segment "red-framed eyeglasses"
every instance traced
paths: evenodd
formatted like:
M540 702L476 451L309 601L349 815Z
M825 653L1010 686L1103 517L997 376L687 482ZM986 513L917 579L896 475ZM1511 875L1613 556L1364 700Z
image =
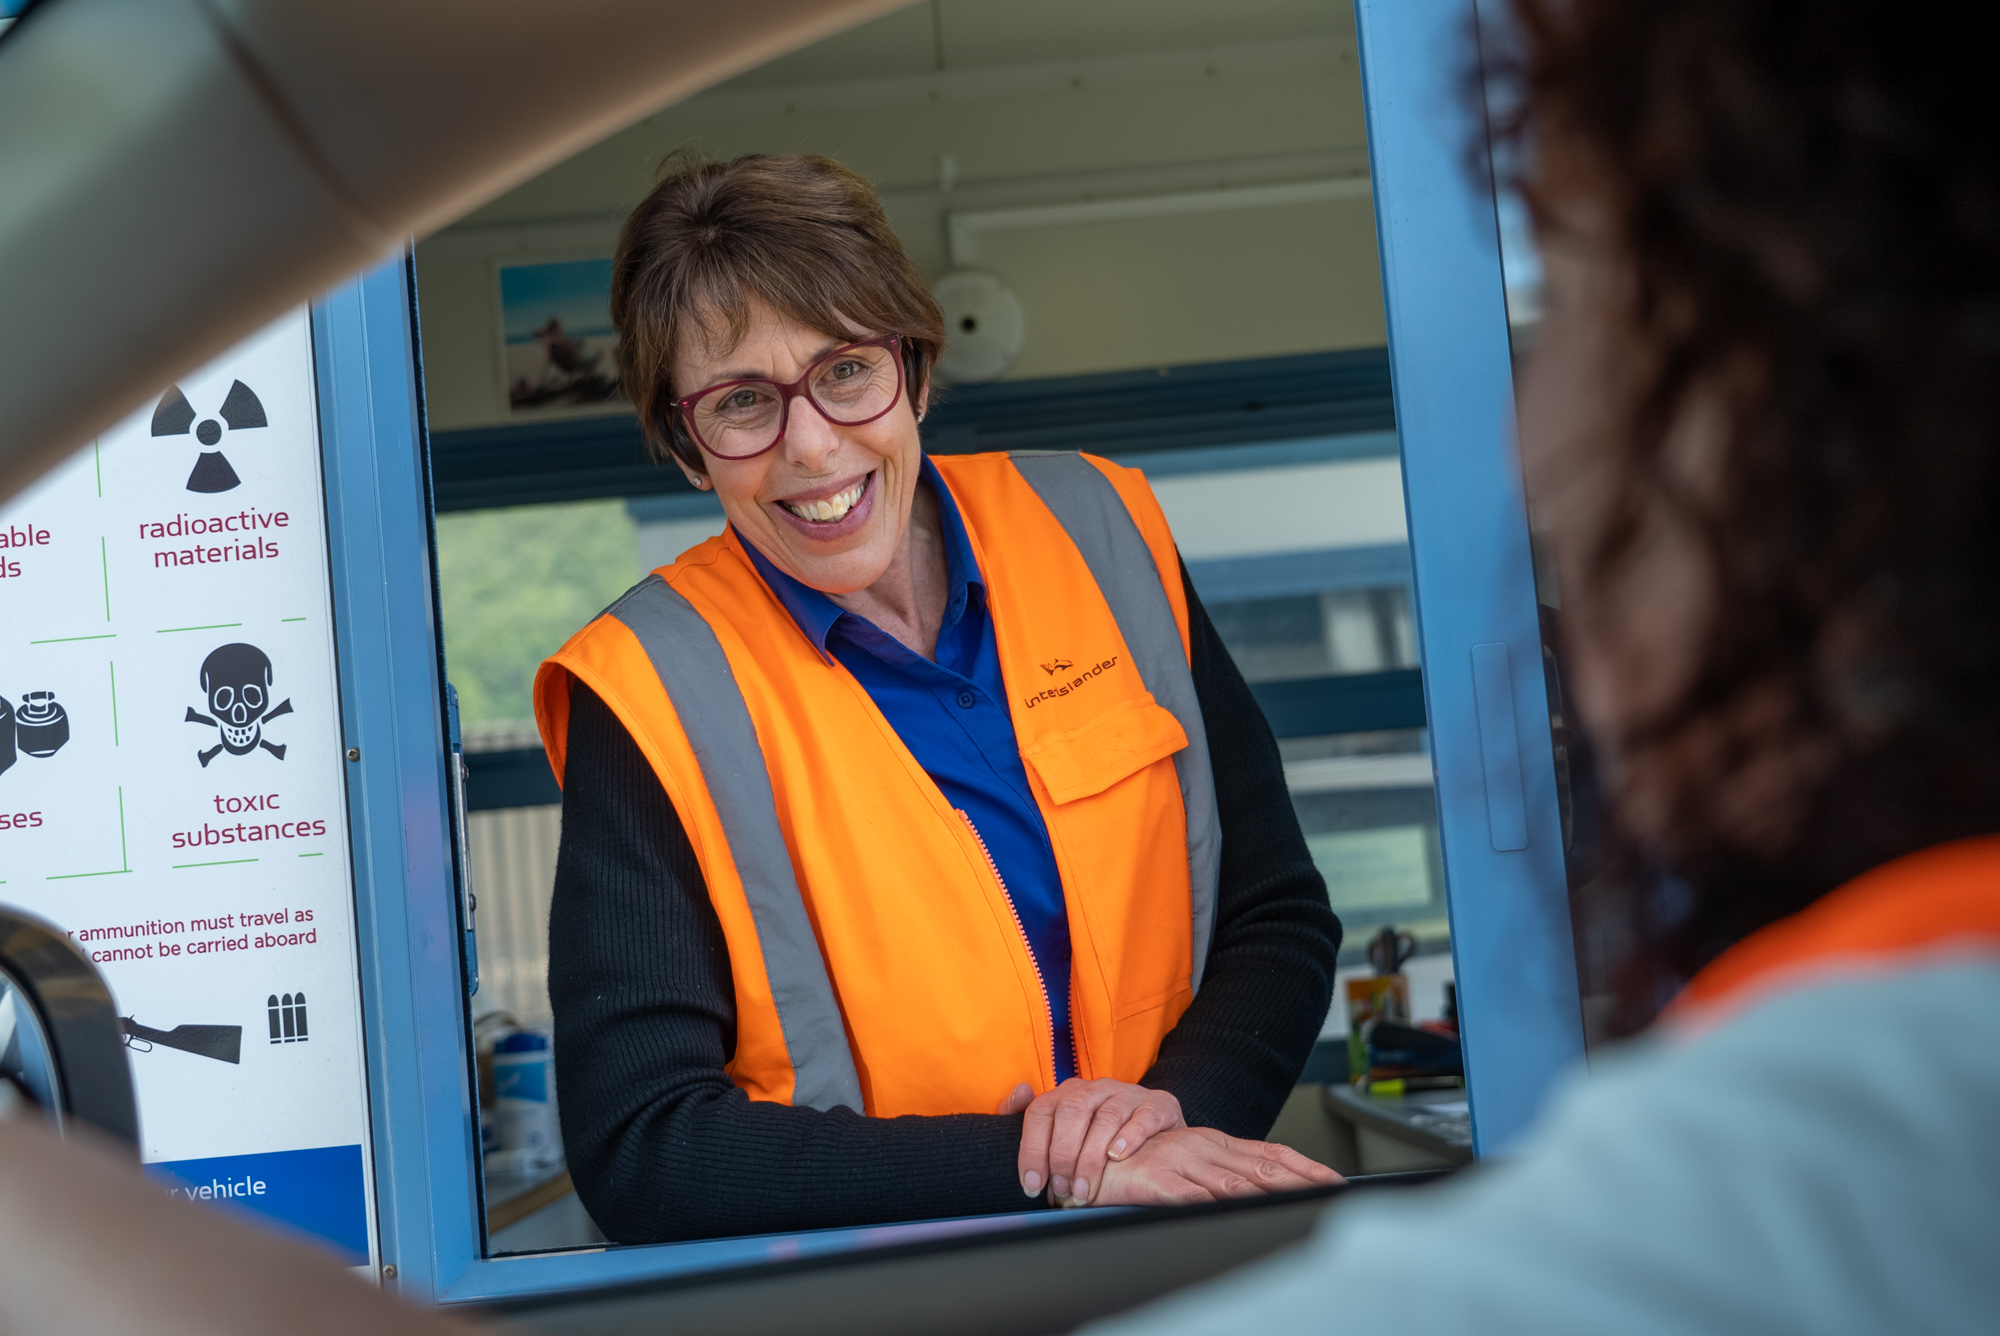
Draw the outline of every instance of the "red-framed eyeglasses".
M839 346L813 362L798 379L787 384L765 379L743 379L720 382L674 402L680 416L701 448L718 459L739 460L758 456L782 443L793 399L807 398L827 421L842 426L860 426L885 416L902 396L904 381L901 335L888 335Z

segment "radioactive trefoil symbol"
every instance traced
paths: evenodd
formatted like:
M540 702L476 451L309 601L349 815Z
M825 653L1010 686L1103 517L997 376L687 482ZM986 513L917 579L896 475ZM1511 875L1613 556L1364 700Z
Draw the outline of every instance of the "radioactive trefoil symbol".
M210 713L206 715L188 707L184 721L218 728L218 745L196 753L203 768L223 752L246 756L260 747L282 761L288 748L264 739L263 729L271 720L294 712L290 699L267 709L272 692L273 670L268 656L255 646L240 643L221 646L206 658L201 669L201 681Z
M239 477L221 451L215 448L221 442L225 423L231 432L268 426L265 410L257 396L240 380L234 380L219 410L220 423L213 417L202 418L197 425L197 413L178 385L170 388L157 405L151 424L152 437L183 436L191 430L203 448L188 478L185 489L198 493L221 493L241 485Z

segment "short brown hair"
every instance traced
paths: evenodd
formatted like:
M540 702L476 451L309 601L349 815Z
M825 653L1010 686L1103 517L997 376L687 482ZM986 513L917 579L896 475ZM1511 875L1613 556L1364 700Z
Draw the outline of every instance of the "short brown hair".
M762 302L783 316L835 338L848 338L851 322L874 334L898 334L905 340L907 393L914 406L945 338L942 315L920 270L908 259L869 183L836 161L819 155L746 155L724 163L683 152L667 159L658 183L625 221L612 270L611 315L618 334L622 384L634 403L652 453L706 472L705 462L675 411L670 368L684 336L742 338L754 302Z

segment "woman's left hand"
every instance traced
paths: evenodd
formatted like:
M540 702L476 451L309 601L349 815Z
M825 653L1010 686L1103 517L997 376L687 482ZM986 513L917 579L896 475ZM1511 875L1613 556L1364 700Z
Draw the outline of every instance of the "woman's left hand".
M1088 1206L1108 1162L1126 1159L1156 1133L1186 1126L1179 1103L1173 1094L1115 1080L1073 1078L1037 1097L1026 1083L1019 1085L999 1106L999 1113L1026 1112L1018 1161L1019 1180L1026 1196L1037 1196L1047 1185L1057 1205Z

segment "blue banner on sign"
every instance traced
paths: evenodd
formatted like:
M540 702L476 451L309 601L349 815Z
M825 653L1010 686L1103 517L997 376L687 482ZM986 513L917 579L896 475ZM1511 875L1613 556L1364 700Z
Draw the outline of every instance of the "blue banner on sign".
M169 1185L169 1195L222 1204L281 1222L331 1244L354 1266L369 1263L365 1185L360 1145L347 1145L280 1152L153 1163L146 1170Z

